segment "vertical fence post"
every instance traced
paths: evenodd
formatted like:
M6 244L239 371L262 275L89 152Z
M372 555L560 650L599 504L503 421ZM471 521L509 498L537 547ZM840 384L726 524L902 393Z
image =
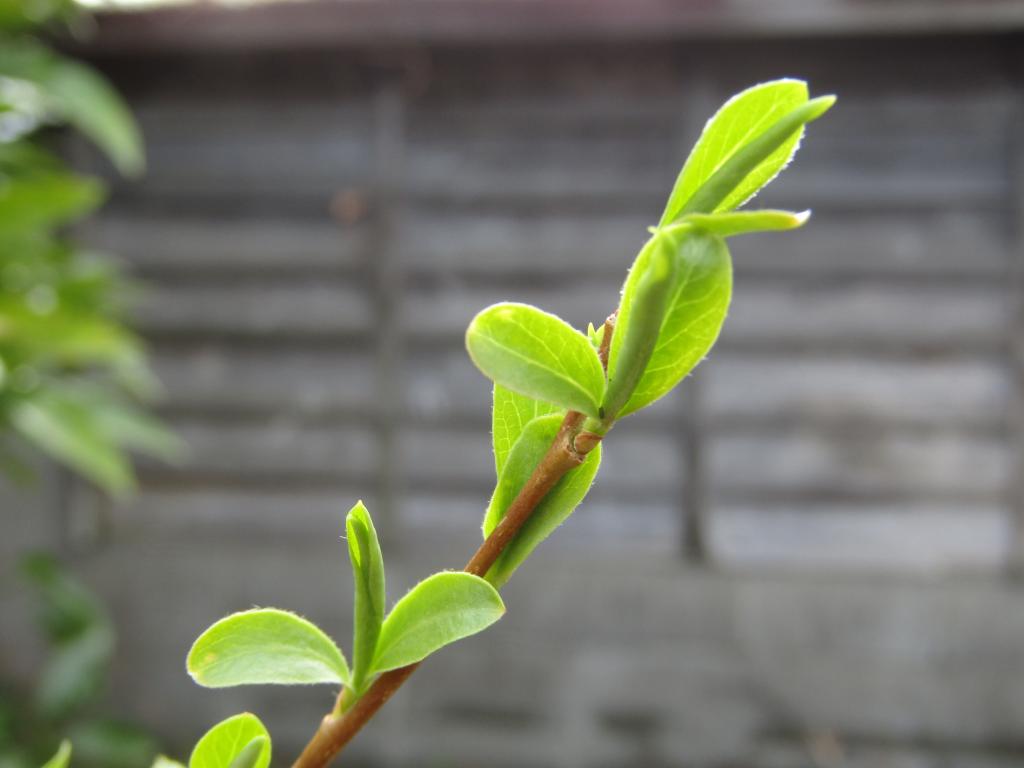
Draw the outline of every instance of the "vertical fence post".
M1009 498L1015 529L1015 534L1010 565L1013 575L1018 578L1024 577L1024 132L1024 74L1020 63L1016 63L1014 107L1009 128L1009 179L1010 199L1008 209L1011 265L1010 270L1013 312L1009 334L1009 362L1014 387L1009 426L1016 468L1009 492Z

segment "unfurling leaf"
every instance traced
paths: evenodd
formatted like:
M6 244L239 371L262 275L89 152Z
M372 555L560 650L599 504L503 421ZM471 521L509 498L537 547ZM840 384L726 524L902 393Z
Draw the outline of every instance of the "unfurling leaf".
M599 443L587 456L583 464L571 470L547 493L487 574L487 580L498 588L505 583L518 566L527 558L534 548L564 522L583 499L593 482L601 461L601 447ZM485 538L496 528L512 502L554 440L563 419L558 414L538 417L527 424L509 453L485 516L483 530Z
M350 684L350 673L342 652L325 633L309 621L292 613L275 609L256 609L230 615L210 626L194 643L188 655L187 670L197 683L206 687L217 688L248 684L302 684L333 683Z
M63 740L60 745L57 753L44 764L41 768L67 768L70 762L72 751L71 743L67 740Z
M383 672L418 662L443 647L458 640L480 632L501 618L505 610L504 604L495 589L486 581L474 575L462 572L442 572L429 577L418 584L398 602L384 621L373 666L373 672Z
M562 412L558 406L521 395L507 389L496 383L493 390L492 426L493 446L496 470L496 475L500 475L509 452L528 422L539 416Z
M654 351L665 315L678 264L676 256L684 239L692 233L688 226L675 226L656 230L635 261L633 269L636 273L630 296L630 310L618 324L618 342L615 369L609 368L608 384L602 409L605 419L602 429L617 418L636 388Z
M362 502L358 502L348 514L346 521L346 533L354 581L354 635L352 687L357 693L361 693L372 663L385 612L386 597L383 559L377 535L368 511Z
M834 102L834 97L825 97L809 102L806 82L790 79L783 79L757 85L734 96L709 120L677 179L660 221L661 226L674 222L684 213L708 213L735 209L748 200L775 177L790 161L798 148L805 124L821 116Z
M732 287L732 269L728 250L722 238L682 225L678 228L683 234L674 253L673 277L656 343L641 377L625 405L618 413L619 418L640 409L666 394L700 362L717 339L728 310ZM624 339L629 338L641 280L659 249L645 246L637 257L624 285L616 331L612 338L609 359L609 379L613 387L623 361Z
M475 317L467 330L466 343L471 358L481 371L495 382L518 394L597 417L604 390L604 372L596 351L587 338L559 318L528 305L513 303L502 303L486 308Z
M229 764L228 768L255 768L259 763L265 749L269 748L269 741L267 737L263 736L257 736L246 745Z
M249 713L243 713L227 719L211 728L196 744L189 761L189 768L268 768L271 757L271 743L270 736L263 724L257 717ZM249 746L256 742L256 747ZM239 758L244 762L238 763Z
M810 217L810 210L797 213L778 210L759 210L757 211L742 211L707 214L687 214L680 219L680 223L688 224L721 237L728 237L751 233L769 231L782 231L798 228L804 225Z

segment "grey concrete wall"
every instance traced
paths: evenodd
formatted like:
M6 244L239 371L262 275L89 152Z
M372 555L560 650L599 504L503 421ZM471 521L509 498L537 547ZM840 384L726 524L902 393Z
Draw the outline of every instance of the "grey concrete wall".
M493 473L487 432L489 387L461 350L461 332L477 309L500 298L534 302L581 325L602 320L700 125L738 87L779 75L806 76L816 92L837 92L841 105L811 130L795 166L757 202L815 210L804 232L735 242L737 297L719 347L677 395L614 430L599 483L575 517L508 586L509 614L497 628L433 658L352 749L353 765L576 767L1011 766L1024 758L1024 598L1016 580L1021 512L1021 291L1020 40L992 37L452 48L390 52L111 58L101 62L130 95L147 135L150 169L144 181L118 184L111 207L88 231L95 243L123 255L151 288L139 316L168 392L163 411L192 447L185 466L143 465L143 491L130 506L112 507L81 486L51 506L56 520L78 520L69 545L76 563L111 602L123 635L114 689L117 705L184 745L214 719L248 707L264 717L289 757L331 701L327 689L207 692L193 687L182 670L185 650L198 631L223 613L253 605L287 606L348 637L351 590L339 524L350 504L365 497L382 529L393 597L434 569L460 565L474 548Z

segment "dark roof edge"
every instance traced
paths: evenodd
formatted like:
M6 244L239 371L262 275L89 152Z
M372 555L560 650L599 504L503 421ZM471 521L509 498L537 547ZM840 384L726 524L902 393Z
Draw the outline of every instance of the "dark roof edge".
M393 44L680 40L732 36L765 37L1004 33L1024 30L1024 4L1016 0L882 0L874 3L863 0L564 0L305 0L238 8L204 4L145 11L99 13L97 33L86 48L99 53L294 48Z

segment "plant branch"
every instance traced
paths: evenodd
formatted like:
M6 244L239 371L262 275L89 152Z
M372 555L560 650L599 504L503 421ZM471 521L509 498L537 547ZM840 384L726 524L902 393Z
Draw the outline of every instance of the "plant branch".
M587 455L600 441L601 437L582 430L585 415L571 410L566 415L552 444L509 507L501 521L478 549L465 567L465 572L484 577L545 496L567 472L583 463ZM381 674L352 708L343 713L335 712L325 717L320 726L291 768L324 768L348 743L419 667L417 663ZM599 354L602 364L606 366L616 314L614 313L606 320Z

